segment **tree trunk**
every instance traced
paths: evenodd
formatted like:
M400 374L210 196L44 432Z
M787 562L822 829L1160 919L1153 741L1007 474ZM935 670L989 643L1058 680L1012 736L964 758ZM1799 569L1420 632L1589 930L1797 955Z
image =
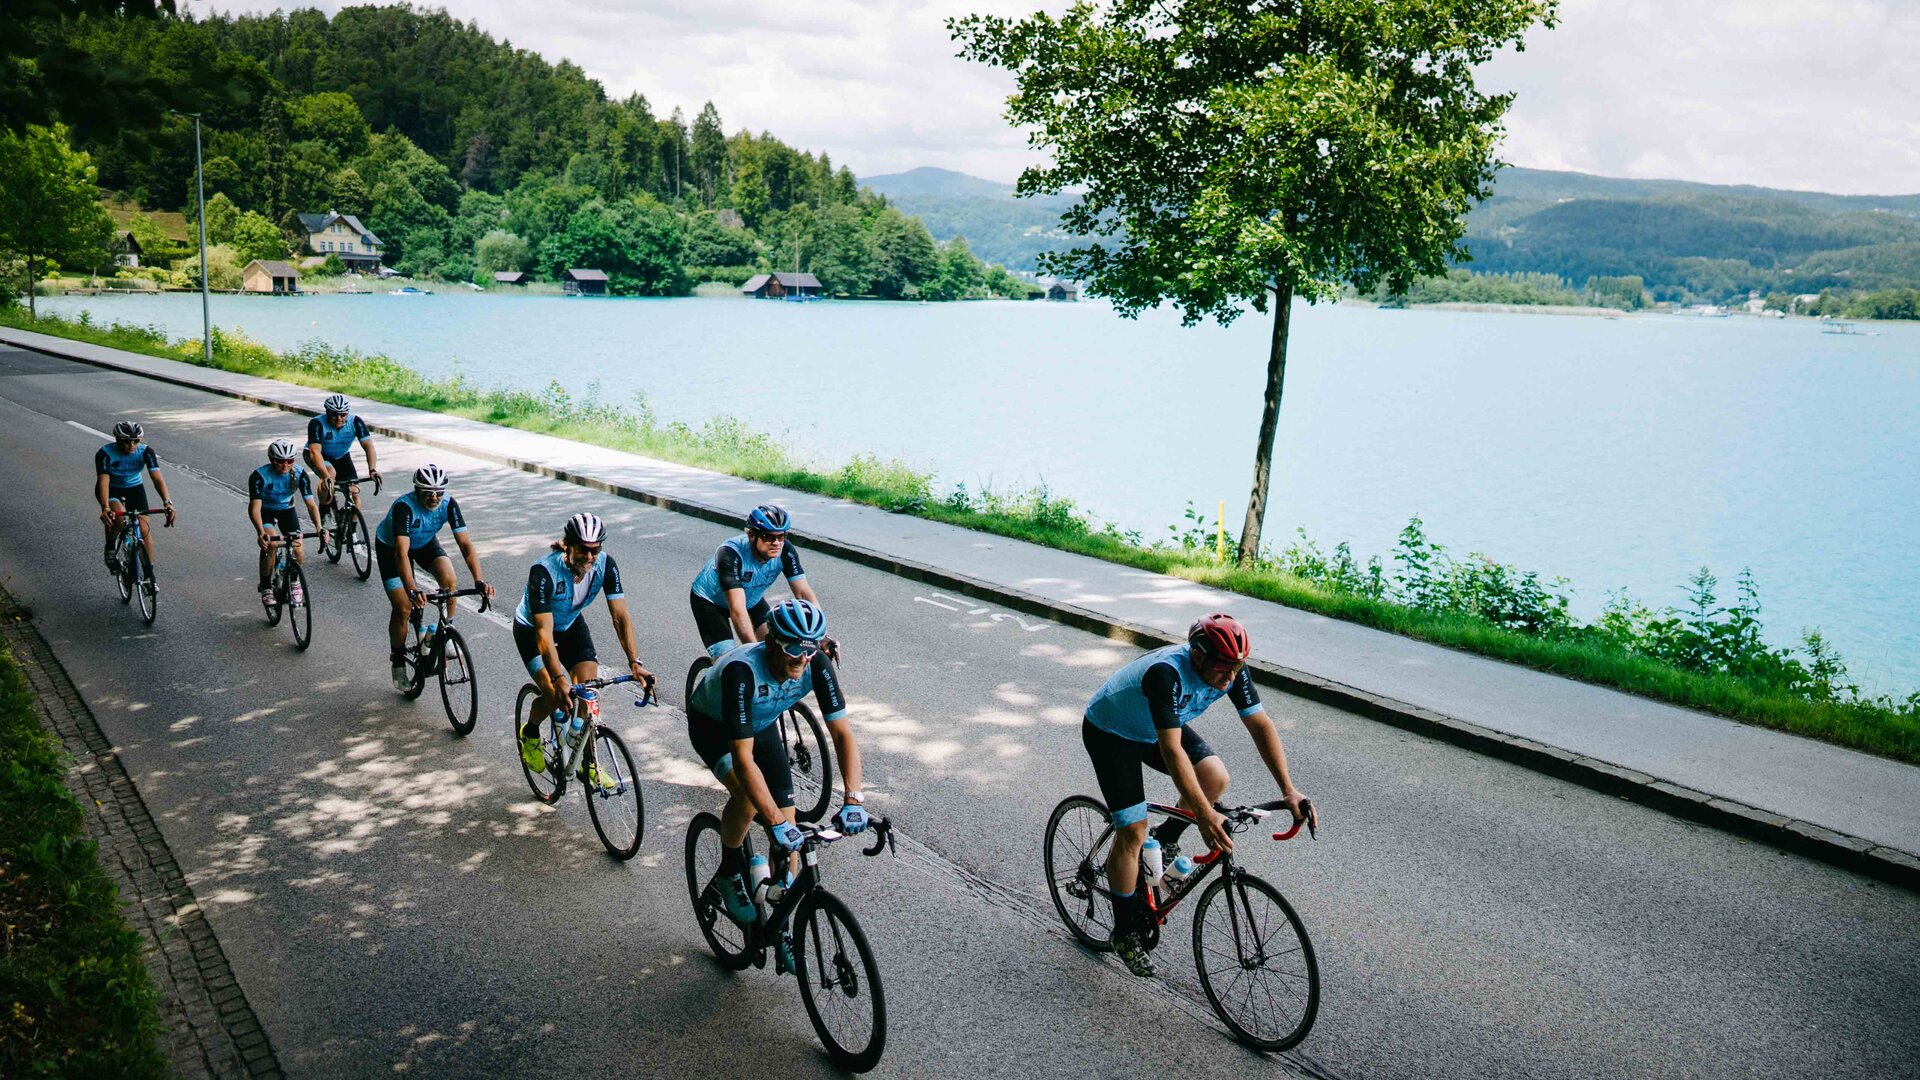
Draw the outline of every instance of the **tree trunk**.
M1289 332L1292 291L1291 281L1283 280L1276 284L1274 318L1263 410L1257 445L1253 482L1238 551L1238 561L1249 564L1258 554L1270 480L1273 450L1282 395Z
M26 260L27 289L28 293L30 317L37 319L36 296L37 281L35 274L35 260L29 256Z

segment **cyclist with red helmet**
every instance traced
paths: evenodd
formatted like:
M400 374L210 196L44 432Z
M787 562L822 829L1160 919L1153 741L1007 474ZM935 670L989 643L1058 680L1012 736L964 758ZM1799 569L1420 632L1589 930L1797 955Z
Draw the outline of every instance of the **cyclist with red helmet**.
M1197 821L1209 847L1230 851L1233 847L1222 816L1212 807L1225 794L1230 778L1223 762L1190 723L1223 696L1231 699L1296 820L1301 820L1304 797L1292 784L1284 748L1245 667L1251 644L1244 628L1228 615L1215 613L1193 623L1186 643L1154 650L1129 663L1109 678L1088 704L1082 727L1083 743L1091 759L1116 834L1107 862L1108 886L1115 892L1113 949L1135 976L1151 976L1155 970L1145 945L1146 905L1139 888L1140 857L1149 832L1142 765L1171 776L1180 795L1180 807ZM1175 858L1186 822L1171 818L1153 831L1167 861Z

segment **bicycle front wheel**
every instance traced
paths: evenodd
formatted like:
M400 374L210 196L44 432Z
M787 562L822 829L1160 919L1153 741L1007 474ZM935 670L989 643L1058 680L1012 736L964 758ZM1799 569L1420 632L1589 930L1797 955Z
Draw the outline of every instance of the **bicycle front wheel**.
M143 547L136 547L133 553L133 562L136 568L132 587L138 598L138 606L144 623L150 626L156 621L158 604L157 587L152 565Z
M437 676L440 694L448 720L456 734L463 737L471 733L477 722L477 680L474 674L469 651L461 634L455 628L447 627L442 636Z
M886 1014L884 993L877 964L863 931L843 901L825 890L817 887L800 904L793 925L796 972L807 1013L831 1060L840 1068L854 1072L869 1072L878 1062L885 1048Z
M1076 794L1057 805L1049 819L1044 840L1044 859L1049 891L1060 917L1074 937L1087 948L1100 952L1110 950L1113 922L1112 903L1104 891L1107 879L1106 863L1113 835L1105 805L1092 798Z
M703 812L696 815L690 823L685 843L685 860L686 881L696 920L707 943L722 966L731 971L742 970L752 962L748 930L733 921L717 898L708 896L707 885L718 875L722 851L721 826L719 818L711 813Z
M559 773L560 764L558 744L549 718L542 717L536 731L543 748L545 767L537 771L529 766L520 751L520 739L527 722L528 716L538 698L538 688L530 682L521 687L516 703L513 725L510 733L516 756L519 760L532 793L541 802L551 804L557 801L564 788Z
M359 510L350 508L342 512L347 515L347 523L342 529L342 536L353 565L360 580L365 581L370 577L374 564L374 557L365 517Z
M286 595L288 599L286 612L298 649L304 650L310 646L312 638L311 596L302 564L294 563L288 567Z
M326 556L330 564L338 564L342 556L344 539L347 534L344 524L344 510L336 507L333 511L333 524L329 526L323 525L319 530L320 534L318 542L322 554Z
M644 833L644 805L633 761L621 737L608 726L595 725L587 759L590 770L598 770L598 782L590 776L581 786L596 832L607 851L617 860L626 861L638 852Z
M122 604L130 603L135 592L134 584L134 552L141 549L137 544L132 545L122 542L117 545L120 551L120 568L118 573L113 576Z
M1264 1051L1287 1051L1305 1038L1316 1019L1320 991L1316 958L1308 935L1296 912L1274 887L1254 875L1241 873L1216 879L1201 896L1194 915L1193 952L1201 983L1217 1015L1241 1041Z
M815 793L811 802L797 807L797 815L801 821L812 823L822 820L831 801L833 777L833 761L823 724L810 706L800 703L779 717L781 737L787 752L794 777L813 786Z

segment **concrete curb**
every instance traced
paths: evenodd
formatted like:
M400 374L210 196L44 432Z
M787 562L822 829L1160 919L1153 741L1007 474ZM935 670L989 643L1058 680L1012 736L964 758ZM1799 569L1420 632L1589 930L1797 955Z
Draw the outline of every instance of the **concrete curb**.
M1472 722L1279 665L1256 661L1250 666L1260 681L1274 688L1690 820L1920 892L1920 856L1673 783L1593 757L1483 727ZM1173 643L1173 639L1154 629L1034 595L1008 586L966 576L797 529L794 534L813 550L1045 618L1118 641L1149 648ZM720 524L737 525L737 511L640 489L451 440L423 436L381 424L370 424L371 429L388 437L446 450ZM303 416L315 414L291 402L117 364L13 338L11 328L0 328L0 341L59 358L233 398Z

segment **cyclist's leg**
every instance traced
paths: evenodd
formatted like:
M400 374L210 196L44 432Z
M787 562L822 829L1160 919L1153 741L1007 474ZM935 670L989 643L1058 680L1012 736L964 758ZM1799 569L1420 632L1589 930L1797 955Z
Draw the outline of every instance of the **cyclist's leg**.
M1114 893L1116 933L1129 931L1138 923L1138 877L1140 854L1147 835L1147 809L1140 756L1143 748L1151 749L1152 744L1138 744L1105 731L1083 719L1082 736L1115 832L1107 861L1108 886Z
M445 553L436 540L427 545L432 551L422 553L423 557L431 560L424 568L433 575L442 590L451 591L458 587L458 581L453 562ZM448 611L449 620L458 611L458 599L449 602ZM421 559L416 559L416 565L420 565Z
M403 661L411 602L405 591L396 552L392 546L376 540L373 545L376 564L381 581L390 603L388 630L390 649L390 665L399 670L404 667Z
M265 592L269 586L269 580L277 550L276 545L270 543L266 548L262 549L259 560L259 590ZM262 525L270 540L278 536L281 530L281 520L278 511L262 508Z
M1211 805L1220 801L1229 786L1230 777L1224 762L1190 724L1182 728L1182 746L1192 765L1202 790ZM1153 829L1153 836L1164 846L1178 843L1190 823L1176 818L1168 818ZM1146 764L1164 774L1170 775L1163 759L1157 751L1149 755ZM1179 803L1180 808L1197 819L1200 810L1183 795Z
M703 648L711 655L716 655L733 643L733 631L726 609L691 591L689 597L690 605Z
M109 491L108 509L118 515L103 526L105 533L105 554L110 558L114 556L120 540L122 532L126 527L127 500L122 492Z
M537 692L524 726L518 734L523 738L537 738L539 722L558 708L558 694L546 666L545 659L539 651L537 629L515 620L512 625L512 632L516 648Z
M138 487L122 492L115 496L110 492L110 504L116 497L128 513L144 513L150 509L146 488L143 484ZM154 562L153 539L153 529L144 527L139 531L149 566Z

